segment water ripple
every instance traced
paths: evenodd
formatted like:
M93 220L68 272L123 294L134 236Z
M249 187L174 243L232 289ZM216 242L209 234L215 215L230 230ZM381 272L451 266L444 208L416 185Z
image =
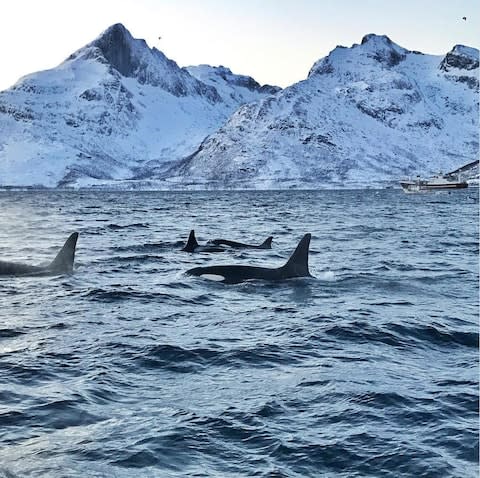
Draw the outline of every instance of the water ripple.
M75 230L80 231L74 275L63 278L0 278L0 476L11 477L209 477L382 477L414 476L475 478L478 474L479 345L478 326L478 201L466 200L479 192L470 187L467 194L408 196L399 191L258 191L202 192L14 191L0 194L0 251L6 259L42 263L50 262L63 238ZM302 234L312 232L310 267L313 277L274 283L251 281L233 286L187 277L184 271L199 265L239 263L276 267L285 263ZM273 248L267 251L230 251L219 255L182 253L181 249L192 227L202 243L217 236L256 244L272 234Z

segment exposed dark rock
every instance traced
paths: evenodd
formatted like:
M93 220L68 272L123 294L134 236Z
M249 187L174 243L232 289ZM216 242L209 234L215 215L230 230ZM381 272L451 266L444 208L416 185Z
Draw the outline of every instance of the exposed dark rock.
M337 145L331 141L329 137L324 135L318 134L310 134L300 141L304 144L324 144L329 146L334 147Z
M405 60L406 56L405 54L401 54L393 49L386 51L385 50L376 52L375 54L370 57L374 58L377 61L385 64L391 67L398 65L401 61Z
M275 94L283 89L279 87L267 84L260 86L259 91L262 93L271 94Z
M446 55L440 64L439 68L444 71L448 71L452 68L456 68L460 69L471 70L475 69L479 67L479 61L478 57L474 58L468 55L462 54L459 49L458 44L453 50Z
M388 36L384 35L380 35L374 34L371 33L364 36L361 41L361 45L363 45L370 41L374 40L375 41L379 41L386 44L387 45L392 45L393 43Z
M93 89L89 89L84 91L84 92L80 94L80 98L84 99L88 101L99 101L102 99L102 95L97 90Z
M115 24L108 29L103 35L94 42L94 45L98 47L111 66L124 76L129 77L133 76L139 65L139 59L132 55L131 46L131 40L130 35L123 25L119 24Z
M413 124L413 126L417 127L421 127L423 129L429 129L433 127L439 130L443 127L441 120L434 118L430 118L432 119L420 121Z
M470 89L477 90L479 89L479 82L478 78L474 77L466 76L458 76L451 75L446 77L451 80L456 81L467 84L467 85Z
M21 121L28 122L34 119L33 111L28 108L23 109L23 110L11 105L0 104L0 113L7 114L13 117L17 121Z
M161 52L155 48L150 49L144 40L134 39L122 24L115 24L108 29L85 49L79 51L69 57L74 60L80 54L85 58L91 58L108 65L113 76L116 72L125 77L133 77L141 84L146 84L162 88L175 96L180 97L196 94L206 97L212 104L222 101L215 88L198 81L177 65L174 61L169 59ZM164 71L157 70L152 64L150 58L156 58L158 64L163 65ZM142 51L147 55L144 57Z
M327 57L317 66L313 72L313 73L321 75L326 74L330 74L334 72L334 68L332 64L330 62L329 58Z
M356 105L359 110L373 118L383 121L386 120L388 113L400 114L404 114L404 110L400 107L396 105L392 104L385 108L374 108L362 101Z

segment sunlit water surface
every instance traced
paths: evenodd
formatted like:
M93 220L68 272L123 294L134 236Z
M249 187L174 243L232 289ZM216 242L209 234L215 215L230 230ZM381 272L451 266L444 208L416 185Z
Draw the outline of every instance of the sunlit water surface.
M174 193L156 192L0 192L0 259L39 263L51 260L70 232L80 232L75 272L73 276L38 278L0 278L0 474L9 477L396 477L477 477L478 469L478 191L471 189L447 194L405 195L398 190L370 191ZM305 232L312 232L310 267L315 278L293 279L278 283L254 281L232 286L188 276L183 272L194 266L218 263L256 264L275 267L283 264ZM179 251L192 227L201 243L218 237L255 243L274 235L273 249L190 255Z

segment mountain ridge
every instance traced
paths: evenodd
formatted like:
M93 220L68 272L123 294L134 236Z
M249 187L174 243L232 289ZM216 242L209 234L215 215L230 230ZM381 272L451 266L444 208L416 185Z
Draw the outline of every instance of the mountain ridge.
M227 67L202 65L181 68L156 48L150 49L144 40L134 39L122 24L114 24L55 68L23 77L11 88L0 93L0 165L0 185L86 186L161 188L285 188L364 186L391 182L406 174L428 174L439 169L452 170L475 159L478 153L478 49L456 44L446 55L428 55L402 48L385 35L368 34L351 47L338 46L312 66L306 79L284 89L259 84L251 77L233 74Z
M200 81L156 49L150 49L144 40L134 39L123 25L115 23L94 40L76 51L57 67L22 77L14 86L0 93L0 185L81 186L104 182L150 177L195 150L204 137L218 128L241 103L245 87L238 85L236 98L222 98L215 87ZM251 98L258 98L269 94L259 90L254 92L247 90Z
M440 170L452 170L475 159L478 153L478 50L458 45L444 56L428 55L402 48L384 35L370 34L349 48L339 46L312 66L307 79L286 88L274 96L240 107L218 131L206 138L197 151L168 173L168 181L188 182L193 186L219 184L251 188L296 187L361 186L394 182L403 176L413 174L430 174Z

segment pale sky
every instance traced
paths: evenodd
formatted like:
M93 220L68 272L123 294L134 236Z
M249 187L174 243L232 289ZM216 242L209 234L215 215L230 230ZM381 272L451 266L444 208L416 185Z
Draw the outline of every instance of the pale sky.
M234 73L250 75L260 83L268 83L284 87L306 78L313 63L330 52L337 45L351 46L368 33L385 34L398 44L406 48L432 54L446 54L456 43L480 48L480 0L187 0L84 0L80 1L58 0L2 0L0 14L0 90L6 89L24 75L57 66L73 52L91 41L112 24L122 22L135 38L144 38L150 47L155 46L181 66L204 64L228 66Z

